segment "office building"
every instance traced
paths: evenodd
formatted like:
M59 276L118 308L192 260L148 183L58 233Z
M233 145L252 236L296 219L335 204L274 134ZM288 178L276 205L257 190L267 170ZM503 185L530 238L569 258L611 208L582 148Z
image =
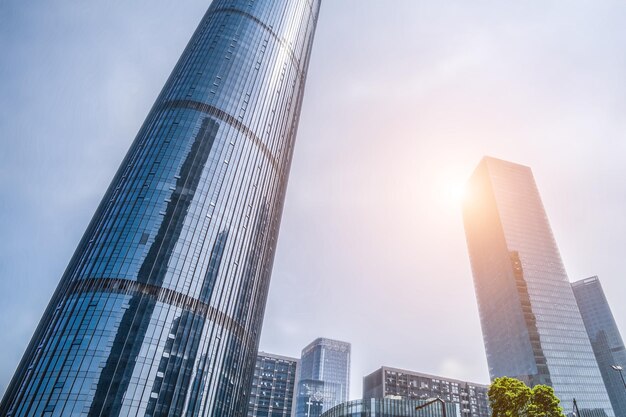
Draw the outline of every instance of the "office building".
M258 352L248 407L248 417L292 417L295 410L295 399L297 379L297 374L299 361L298 359L262 352Z
M300 381L298 387L296 417L319 417L321 413L340 403L347 401L349 397L350 356L351 348L349 343L319 337L303 349L301 357Z
M616 365L626 369L626 350L620 333L610 308L598 277L592 277L572 283L572 287L580 311L610 399L616 417L626 417L626 388L619 373L612 367Z
M331 393L325 391L325 384L323 381L312 379L302 379L298 379L296 403L296 417L320 417L324 410L329 408L328 404L332 403L337 404Z
M589 416L613 416L612 408L579 311L530 168L509 162L487 157L481 161L470 179L467 197L464 202L463 215L487 359L491 378L506 376L518 378L529 385L546 384L553 387L566 413L572 412L575 397L582 414Z
M138 133L77 248L0 404L0 415L14 417L41 416L87 416L91 417L146 416L245 416L283 204L320 0L261 1L213 0Z
M440 398L447 403L455 406L456 414L461 417L491 417L488 399L488 386L475 383L383 366L369 375L363 378L363 399L395 397L410 400L426 400L430 398Z
M417 410L416 407L427 404L427 401L421 400L410 400L389 397L391 398L374 398L349 401L338 405L323 413L321 417L458 417L457 410L453 404L445 404L446 413L443 412L443 406L439 401Z

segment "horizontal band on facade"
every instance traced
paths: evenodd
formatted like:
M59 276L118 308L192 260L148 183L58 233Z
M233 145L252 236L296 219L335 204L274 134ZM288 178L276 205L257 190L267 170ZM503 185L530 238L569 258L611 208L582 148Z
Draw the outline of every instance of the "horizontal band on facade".
M206 303L185 294L166 288L130 280L115 278L88 278L74 281L68 289L66 294L77 294L95 292L108 292L127 295L136 295L152 297L156 301L174 306L193 313L222 326L233 333L240 340L244 340L246 332L243 326L238 323L231 317Z
M253 141L270 162L275 169L278 169L278 162L270 150L252 130L239 120L226 112L209 104L193 100L170 100L163 104L163 108L184 108L199 111L216 118L224 122L229 124L237 129Z
M274 31L272 27L268 25L255 16L251 14L241 10L234 8L219 8L210 12L210 14L223 13L234 13L248 18L256 23L268 32L288 53L293 64L296 68L300 76L302 76L302 73L299 60L297 59L292 48L288 44L285 39L280 36Z

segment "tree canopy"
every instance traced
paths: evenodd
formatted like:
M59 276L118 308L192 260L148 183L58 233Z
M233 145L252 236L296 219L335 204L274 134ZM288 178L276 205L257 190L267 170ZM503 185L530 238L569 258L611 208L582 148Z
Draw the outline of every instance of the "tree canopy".
M489 400L492 412L492 417L564 417L563 411L560 405L560 401L554 393L553 388L545 385L537 385L531 389L521 381L514 378L504 377L494 379L488 391Z

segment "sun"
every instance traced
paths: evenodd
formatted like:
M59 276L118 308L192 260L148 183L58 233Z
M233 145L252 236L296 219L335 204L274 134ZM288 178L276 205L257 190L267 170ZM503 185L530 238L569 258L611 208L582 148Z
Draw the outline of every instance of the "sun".
M466 198L468 193L466 184L462 182L453 181L449 181L441 185L440 189L441 197L445 205L453 207L460 207Z

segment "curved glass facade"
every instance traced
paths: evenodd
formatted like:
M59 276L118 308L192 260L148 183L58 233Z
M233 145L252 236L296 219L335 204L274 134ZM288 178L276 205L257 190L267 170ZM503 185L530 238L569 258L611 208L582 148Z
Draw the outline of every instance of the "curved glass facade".
M373 399L369 399L349 401L338 405L323 413L320 417L443 417L442 408L441 403L434 403L416 411L416 407L424 404L428 401L416 400L409 400L389 398L381 399ZM454 404L448 403L445 405L447 417L458 417L457 408Z
M0 404L1 416L245 416L266 298L312 42L319 9L319 0L215 0L202 20L138 134L81 241Z

